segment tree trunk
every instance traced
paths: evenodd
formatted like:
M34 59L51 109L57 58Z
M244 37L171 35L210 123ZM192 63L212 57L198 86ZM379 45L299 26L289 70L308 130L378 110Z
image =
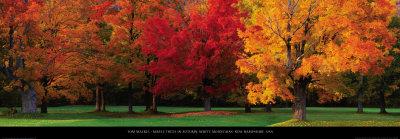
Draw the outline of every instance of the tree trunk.
M101 110L101 101L100 86L98 85L96 85L96 106L95 110L96 112L100 112Z
M48 108L47 100L43 100L41 106L41 113L44 113L42 114L48 113L47 107Z
M200 93L201 93L203 99L203 103L204 111L211 111L211 97L206 91L204 87L206 85L202 85L204 86L201 86L198 88ZM208 83L207 81L203 81L204 83L202 84L206 84Z
M96 85L96 106L95 111L98 112L102 112L106 111L105 106L104 92L103 92L101 87L100 85Z
M45 87L44 92L45 90L44 95L42 99L41 109L41 113L48 113L48 109L47 111L48 106L47 93L48 92L46 88Z
M247 101L246 99L245 106L245 113L251 113L251 106Z
M154 95L153 93L152 98L152 105L150 109L152 113L157 113L157 95Z
M270 113L268 112L272 112L272 105L273 104L269 103L265 105L264 111Z
M379 92L380 106L380 114L387 114L385 101L384 90L380 90Z
M151 106L152 104L152 100L153 96L151 92L146 89L145 92L144 99L146 107L145 111L150 111Z
M364 90L366 82L366 77L364 76L361 77L360 85L357 92L357 113L361 113L365 112L363 110L363 104Z
M357 113L363 113L363 92L361 91L358 92L357 103Z
M104 112L106 111L105 99L103 90L100 90L101 98L101 111Z
M204 102L204 111L211 111L211 97L207 95L206 97L205 95Z
M133 107L132 103L129 103L128 109L128 113L133 113Z
M129 84L128 91L128 113L133 113L133 101L132 103L133 99L133 95L132 91L133 93L133 88L132 84L134 83L130 82Z
M22 87L18 90L21 96L21 113L36 113L36 93L29 83L26 83L24 84L28 86L28 89L26 90ZM14 67L14 61L13 56L9 56L8 65L9 66L5 69L6 71L6 76L11 80L16 80L16 76L15 78L13 74L14 69L23 68L23 63L18 63L19 62L23 62L21 57L16 58L20 60L17 61L16 67ZM9 35L9 50L13 49L15 41L14 38L14 33L16 28L13 26L8 27L10 28L8 35ZM23 81L22 79L21 82Z
M302 81L297 81L294 86L294 92L295 98L293 106L293 113L294 111L293 118L302 121L306 120L306 87L305 83L301 82Z
M13 26L8 27L10 28L9 33L9 49L12 49L14 45L14 34L15 30Z
M22 113L36 113L36 93L34 89L30 87L28 87L30 88L25 91L24 92L22 88L20 95L21 94L22 105L21 110Z
M128 113L133 113L133 106L132 99L132 95L130 92L128 95Z

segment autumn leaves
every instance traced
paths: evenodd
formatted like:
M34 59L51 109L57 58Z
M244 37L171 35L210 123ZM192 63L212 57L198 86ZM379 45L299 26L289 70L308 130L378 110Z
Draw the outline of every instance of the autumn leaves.
M12 71L19 78L25 81L30 88L39 88L42 100L59 92L76 99L83 96L80 92L101 91L107 83L125 87L134 85L142 87L143 91L153 95L152 102L155 108L156 97L176 93L194 92L205 100L205 110L211 110L210 99L224 93L240 90L241 86L248 86L241 90L248 92L247 102L270 104L279 99L294 101L295 119L305 120L306 96L309 88L317 91L324 100L340 98L341 83L339 82L341 73L348 72L359 73L363 75L378 75L383 73L385 68L389 66L393 59L389 54L396 39L392 31L386 27L395 12L394 4L387 0L333 0L329 1L309 0L163 0L138 1L134 0L118 0L114 1L100 0L88 2L80 1L56 1L52 0L40 1L18 2L0 0L2 17L0 26L11 33L2 32L2 44L12 46L22 45L20 52L4 62L15 64L19 57L24 59L25 67L19 67ZM16 36L20 37L18 42L14 41ZM3 68L2 72L6 74L7 70ZM26 16L29 12L33 16Z
M245 40L245 51L251 54L237 62L243 72L257 75L260 82L256 84L250 84L249 99L265 103L274 102L274 98L290 98L294 103L294 119L305 120L305 95L309 86L320 87L320 93L330 96L341 95L336 92L341 86L335 82L328 82L333 78L340 81L338 74L348 71L365 75L372 75L381 74L384 68L388 66L394 58L388 55L396 40L387 26L396 8L388 1L383 0L371 1L353 0L349 1L339 0L327 1L309 0L294 0L282 1L278 0L264 1L243 0L242 4L250 14L247 20L247 30L241 33L241 37ZM290 90L289 94L286 88Z

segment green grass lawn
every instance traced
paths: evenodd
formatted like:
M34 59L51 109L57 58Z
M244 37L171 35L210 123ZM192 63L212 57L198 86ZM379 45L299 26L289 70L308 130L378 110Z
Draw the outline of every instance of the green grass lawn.
M327 108L317 107L307 108L307 117L308 121L304 122L299 122L291 120L291 109L287 108L274 108L272 113L261 112L261 108L254 108L252 113L244 113L242 108L212 108L216 111L223 111L238 112L233 115L213 115L201 116L171 117L171 114L201 111L204 110L200 107L157 107L161 113L157 114L149 114L144 112L144 107L140 106L133 107L136 113L128 114L126 106L111 106L107 107L108 112L102 113L98 113L92 112L95 106L65 106L61 107L50 107L47 114L40 114L28 115L18 114L12 117L0 113L0 126L256 126L260 127L267 126L400 126L400 109L386 109L391 114L378 114L379 108L366 108L364 114L359 114L355 113L356 108ZM4 111L6 108L0 108L0 111Z

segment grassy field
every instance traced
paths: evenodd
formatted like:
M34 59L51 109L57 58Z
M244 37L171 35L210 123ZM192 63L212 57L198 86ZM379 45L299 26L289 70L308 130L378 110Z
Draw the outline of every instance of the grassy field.
M291 109L287 108L273 108L273 113L268 113L262 112L260 108L254 108L252 113L244 113L242 108L212 108L216 111L224 111L235 112L231 115L200 115L177 117L173 117L170 115L181 114L203 111L201 107L157 107L161 113L157 114L149 114L144 112L144 107L138 106L133 108L136 113L128 114L126 106L111 106L107 107L108 112L98 113L92 112L95 106L64 106L62 107L50 107L47 114L40 114L28 115L18 114L11 117L0 113L0 126L255 126L259 127L270 126L400 126L400 109L386 109L391 114L378 114L379 108L366 108L364 114L359 114L355 113L356 108L331 108L313 107L307 108L307 115L308 121L304 122L300 122L291 120ZM4 111L6 108L0 108L0 111Z

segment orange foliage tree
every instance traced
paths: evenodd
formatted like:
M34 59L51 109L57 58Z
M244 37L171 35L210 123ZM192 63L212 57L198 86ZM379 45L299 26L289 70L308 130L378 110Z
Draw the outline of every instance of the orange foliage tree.
M5 90L18 92L21 96L22 103L21 112L24 113L32 113L36 112L36 92L32 78L24 78L22 75L25 68L25 60L22 53L27 50L27 48L34 45L33 41L38 33L36 29L38 24L36 22L38 18L39 10L42 4L42 2L38 0L23 1L7 0L1 0L0 3L1 7L0 12L0 19L1 37L8 41L4 47L6 54L2 56L2 60L0 66L0 70L7 78L10 83Z
M99 61L91 62L95 57L90 57L92 48L100 49L101 43L99 36L97 35L98 29L94 22L90 22L88 9L90 5L84 1L69 0L65 1L49 0L45 1L1 1L3 14L2 21L10 21L1 25L1 27L8 30L9 60L3 61L2 72L9 77L11 81L10 87L26 93L22 93L22 112L27 113L34 113L36 110L36 98L39 98L39 104L43 105L40 112L47 113L47 101L48 97L59 97L63 96L75 102L80 97L90 98L90 93L87 84L94 81L90 73L92 72L91 64ZM104 76L110 74L100 74Z
M373 1L363 0L335 0L329 1L307 0L289 0L285 1L277 0L242 0L241 5L245 11L249 13L249 17L245 21L247 27L246 31L240 32L240 36L245 40L245 50L248 56L236 62L242 72L257 74L259 81L248 84L247 88L249 92L248 99L254 103L258 102L265 103L274 102L277 97L286 100L293 100L294 119L306 120L306 101L307 89L314 88L319 88L319 96L324 99L337 99L341 96L337 81L340 77L338 73L349 71L366 75L382 74L384 68L388 66L393 58L388 55L395 40L393 36L387 28L390 18L394 12L394 5L387 0L377 0Z
M70 73L72 68L76 67L79 62L79 55L81 52L67 40L64 38L67 36L68 30L72 30L76 27L86 23L86 21L81 12L84 6L77 6L82 4L83 1L71 1L73 0L64 1L48 0L43 3L37 15L36 25L37 25L35 29L37 33L34 39L31 39L32 43L23 53L25 61L25 66L24 71L21 72L24 78L29 78L33 81L35 81L35 89L37 92L38 100L41 107L41 113L47 113L47 102L49 97L54 98L65 97L73 102L82 96L88 98L89 96L88 90L80 80L73 79Z

